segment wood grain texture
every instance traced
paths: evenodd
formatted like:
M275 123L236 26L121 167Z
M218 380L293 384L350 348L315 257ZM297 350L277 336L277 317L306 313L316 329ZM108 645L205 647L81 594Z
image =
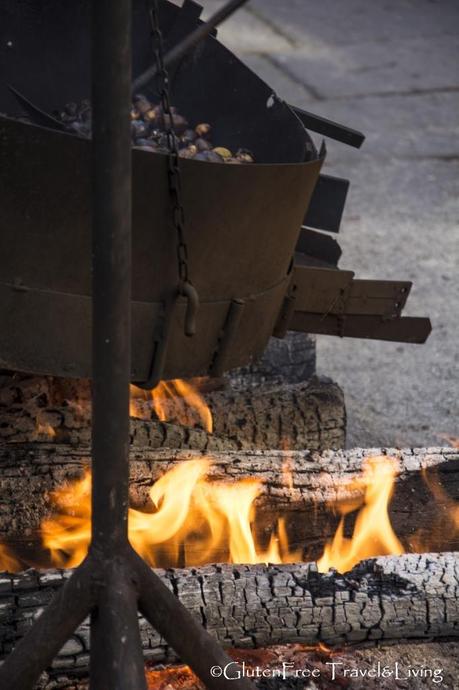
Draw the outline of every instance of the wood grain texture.
M142 400L134 400L133 411L138 418L131 418L131 445L145 447L192 448L198 450L222 450L260 448L280 448L321 450L344 447L346 420L343 393L337 385L326 379L313 378L309 382L282 384L265 383L255 388L251 386L233 388L228 385L224 390L204 392L204 397L212 412L214 425L213 435L202 429L200 417L190 408L171 400L162 401L168 424L158 421L151 404ZM49 377L28 377L17 375L5 379L0 387L0 439L7 443L51 442L76 444L90 444L91 430L91 399L90 382L86 380L56 379Z
M459 553L444 553L385 557L363 561L344 576L334 572L319 574L314 563L273 566L215 565L183 570L172 569L156 571L165 583L191 612L224 646L246 648L290 642L316 643L322 641L330 645L354 644L366 641L381 641L451 637L459 637ZM1 655L7 654L69 575L69 571L54 571L43 573L30 571L17 575L1 574L0 579L0 597ZM65 645L54 662L53 667L62 671L88 668L89 629L87 620ZM159 662L173 660L175 655L162 638L141 618L140 624L144 657Z
M307 451L204 451L156 449L149 447L131 447L131 474L130 492L132 504L140 508L148 504L148 491L153 482L178 463L204 457L211 458L208 479L232 481L249 477L260 480L260 492L256 505L264 515L267 528L278 515L291 516L291 538L297 543L317 543L319 551L324 541L335 531L337 519L330 511L329 504L356 495L355 489L349 489L349 484L359 476L364 458L382 454L390 455L398 459L400 468L390 512L394 526L401 536L419 533L420 528L430 532L438 525L435 550L459 550L451 540L458 536L446 528L451 510L450 501L459 501L459 451L449 448L413 449L358 449L318 453ZM37 529L41 521L52 510L48 493L64 482L77 478L91 462L89 447L39 443L35 444L7 444L0 447L0 539L29 534ZM426 478L442 488L442 493L434 497ZM316 558L318 552L307 552L308 558Z

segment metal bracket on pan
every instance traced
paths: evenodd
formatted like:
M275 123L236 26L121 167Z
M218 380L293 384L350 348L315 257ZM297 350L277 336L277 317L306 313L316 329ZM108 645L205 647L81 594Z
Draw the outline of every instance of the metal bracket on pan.
M290 330L319 334L366 339L370 339L419 344L425 343L432 329L429 318L409 317L386 319L380 316L364 315L349 315L345 316L312 314L296 312L289 326Z
M223 329L219 338L217 346L209 372L212 377L220 377L224 373L228 356L232 348L245 307L245 301L241 299L233 299L230 304L227 314Z
M303 222L303 226L314 228L325 231L337 233L339 230L349 187L349 181L345 179L327 175L319 175L306 215Z
M335 140L356 148L360 148L366 137L361 132L322 117L316 115L295 106L290 107L300 119L306 128L312 131Z
M348 337L371 338L404 342L424 342L431 331L430 319L408 318L400 318L411 288L411 283L406 281L382 281L354 279L353 272L334 269L295 265L289 293L284 302L283 310L275 334L284 332L288 329L314 333ZM288 304L288 320L285 312Z
M302 228L297 242L296 249L299 256L304 255L325 263L332 267L336 267L341 256L342 252L340 246L334 238L326 234L307 228ZM295 262L299 263L302 259L300 258Z
M150 390L157 386L162 378L167 356L167 352L172 326L178 303L179 293L175 292L163 302L163 310L154 327L152 358L147 380L142 382L135 382L135 385L140 388Z

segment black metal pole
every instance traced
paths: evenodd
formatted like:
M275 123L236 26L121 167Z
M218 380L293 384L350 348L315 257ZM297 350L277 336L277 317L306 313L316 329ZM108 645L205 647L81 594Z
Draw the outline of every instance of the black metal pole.
M92 498L93 530L92 547L107 553L127 539L129 418L131 258L131 138L129 113L131 100L131 0L92 0L92 92L93 114L92 266L93 270L92 292L93 298L92 332L93 405L92 433L93 475Z
M100 592L97 607L93 610L91 618L90 687L99 690L146 690L143 654L137 614L138 592L135 573L131 572L123 553L116 555L105 569L105 580Z
M214 637L198 623L191 614L155 573L135 552L131 551L130 559L132 564L131 569L139 579L140 601L140 610L146 618L175 651L183 662L188 664L208 690L255 690L253 683L243 675L242 670L226 653ZM223 669L229 665L233 672L240 671L240 676L229 680L223 673L215 673L216 669Z
M176 62L181 59L193 48L213 32L216 28L233 14L238 9L248 2L248 0L229 0L211 16L209 20L201 24L193 31L184 38L180 43L167 53L165 57L164 62L166 68L170 67ZM132 90L134 93L145 86L154 78L157 73L157 66L153 65L136 78L132 84Z
M0 668L0 688L7 690L28 690L78 624L91 612L91 647L90 690L147 690L137 615L138 598L146 614L211 690L250 690L252 684L245 678L235 681L212 677L210 668L217 664L223 665L230 660L219 646L133 551L128 542L130 344L131 336L131 136L129 115L131 99L131 0L92 0L93 197L92 268L93 385L92 456L92 537L89 556Z
M146 684L137 615L137 593L133 583L126 575L123 563L127 545L128 492L129 488L129 404L131 317L131 137L129 112L131 105L131 0L93 0L92 9L93 197L93 228L92 232L93 264L92 365L93 369L92 472L92 536L91 551L101 563L104 575L99 599L91 618L91 649L90 690L146 690Z
M88 558L75 572L65 585L54 597L52 601L23 638L18 642L13 651L5 660L0 669L0 689L5 690L32 690L42 673L49 665L66 641L87 616L95 600L96 593L91 584L92 577L97 578L97 565Z

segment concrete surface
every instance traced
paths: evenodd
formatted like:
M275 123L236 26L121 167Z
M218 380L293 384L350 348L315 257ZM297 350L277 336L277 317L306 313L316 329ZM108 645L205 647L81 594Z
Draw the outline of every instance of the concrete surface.
M459 437L458 347L459 335L459 174L459 3L455 0L323 0L319 3L306 0L252 0L220 30L220 39L257 72L279 95L290 102L363 131L368 138L360 152L329 140L326 172L351 178L351 188L339 239L344 252L340 267L354 270L359 277L411 279L415 284L405 314L431 316L434 331L426 345L420 346L318 337L318 371L333 378L344 388L348 409L348 446L397 445L439 445L443 433ZM221 4L220 0L203 1L207 14Z

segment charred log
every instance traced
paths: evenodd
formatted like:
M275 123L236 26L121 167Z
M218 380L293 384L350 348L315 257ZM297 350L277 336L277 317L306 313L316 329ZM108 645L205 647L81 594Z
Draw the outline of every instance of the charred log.
M328 451L321 454L304 451L289 452L277 451L252 451L212 452L209 479L230 481L250 477L260 481L260 494L256 502L262 541L275 531L278 517L284 515L291 546L304 548L304 558L311 561L321 554L324 544L335 532L339 518L330 507L359 495L354 482L360 474L364 457L386 453L396 457L400 465L390 512L391 524L407 550L459 550L459 536L453 526L455 502L459 501L459 453L452 448L403 450L384 449L341 451ZM0 504L0 539L29 535L38 529L41 521L52 509L48 493L64 482L77 478L90 463L89 448L73 448L67 445L23 444L9 444L0 448L1 497ZM131 503L138 508L149 507L148 489L159 477L178 463L206 455L208 451L200 452L132 447L131 453Z
M160 423L148 402L139 401L132 413L140 418L131 420L131 443L136 446L156 448L192 448L198 450L223 450L257 448L280 448L322 450L344 447L346 418L343 393L337 385L327 380L314 379L309 382L279 387L268 386L236 390L229 387L220 391L210 391L204 394L214 419L214 433L210 434L202 430L200 418L189 408L184 419L182 406L171 400L164 403L169 424ZM0 392L0 439L9 443L21 443L51 441L60 443L85 444L90 443L91 403L90 381L16 375L12 377L4 377Z
M198 620L226 647L250 648L289 642L313 644L322 641L330 645L354 644L363 642L452 637L459 636L459 604L456 594L459 583L459 553L444 553L379 558L361 562L344 576L334 572L319 574L315 564L237 566L233 565L213 565L196 569L157 571L163 581ZM1 657L5 656L24 633L69 575L69 571L50 571L46 573L29 571L17 576L3 574L0 579L1 625ZM53 665L58 671L86 670L89 658L89 627L86 621L61 650ZM174 660L174 652L142 618L140 624L144 657L158 662Z
M233 387L241 389L263 385L289 384L305 382L313 377L316 371L316 342L314 336L290 331L283 339L271 338L262 356L250 365L232 371L227 375Z

